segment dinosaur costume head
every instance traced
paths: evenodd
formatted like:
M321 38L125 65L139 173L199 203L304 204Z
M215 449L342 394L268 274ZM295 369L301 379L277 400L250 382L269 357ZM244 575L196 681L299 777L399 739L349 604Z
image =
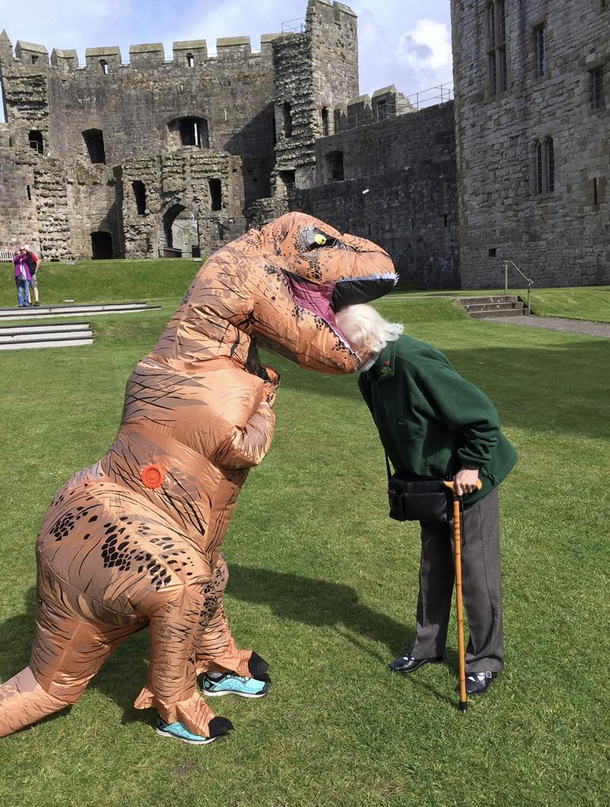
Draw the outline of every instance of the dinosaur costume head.
M322 372L348 373L356 370L369 357L357 354L340 332L335 321L335 313L346 305L371 301L383 295L395 285L397 278L391 259L380 247L364 239L341 233L317 219L303 213L288 213L259 230L252 230L215 253L200 270L168 330L155 350L156 358L190 358L193 363L227 355L239 364L251 366L255 344L294 360L304 367Z

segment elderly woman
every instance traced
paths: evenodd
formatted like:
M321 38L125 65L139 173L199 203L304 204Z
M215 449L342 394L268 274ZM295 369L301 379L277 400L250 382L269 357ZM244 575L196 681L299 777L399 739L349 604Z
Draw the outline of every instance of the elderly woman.
M469 694L484 694L504 664L499 536L499 505L497 488L516 463L517 453L501 431L498 416L492 403L478 388L460 376L441 352L425 343L402 334L402 325L388 323L369 305L354 305L337 313L337 327L357 350L375 354L361 369L358 386L370 410L384 448L398 473L411 479L454 478L457 493L464 496L464 546L462 550L464 599L470 632L466 655L466 689ZM416 637L410 650L389 665L394 672L410 673L427 663L440 663L444 656L454 577L450 524L421 522L422 544ZM476 489L479 478L483 488Z
M28 300L31 277L29 262L29 253L24 245L19 245L19 248L13 259L15 282L17 287L18 299L18 307L27 307L29 304Z

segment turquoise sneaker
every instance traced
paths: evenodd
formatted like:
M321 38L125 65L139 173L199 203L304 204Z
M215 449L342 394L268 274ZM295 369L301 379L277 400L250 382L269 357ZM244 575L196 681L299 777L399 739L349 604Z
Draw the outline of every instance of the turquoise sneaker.
M206 674L203 679L203 683L202 690L204 695L213 697L231 694L246 698L259 698L263 697L267 694L269 687L268 682L245 676L238 676L232 673L228 672L217 678L211 678Z
M173 738L189 744L199 745L208 744L220 738L233 729L233 725L228 719L221 717L216 717L211 720L209 725L210 733L209 737L193 734L181 722L167 723L158 715L156 725L156 733L161 736Z

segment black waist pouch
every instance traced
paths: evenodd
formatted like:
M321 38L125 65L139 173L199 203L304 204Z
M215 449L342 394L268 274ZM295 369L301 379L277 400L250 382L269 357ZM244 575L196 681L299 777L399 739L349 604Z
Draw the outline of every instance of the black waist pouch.
M413 480L397 474L392 475L387 454L386 459L388 478L388 493L390 509L390 517L399 521L418 521L442 523L448 523L452 496L450 489L444 486L442 479L423 479Z

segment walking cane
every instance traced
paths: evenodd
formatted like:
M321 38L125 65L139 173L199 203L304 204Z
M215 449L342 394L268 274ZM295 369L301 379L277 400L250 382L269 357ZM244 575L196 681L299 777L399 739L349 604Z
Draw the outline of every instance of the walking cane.
M456 601L458 636L458 654L459 688L460 695L459 710L464 713L467 709L467 697L465 681L465 656L463 610L461 547L462 540L461 519L461 511L462 497L456 494L454 481L444 481L444 485L453 492L453 521L454 551L456 586ZM477 482L477 489L481 490L482 485L480 478Z

